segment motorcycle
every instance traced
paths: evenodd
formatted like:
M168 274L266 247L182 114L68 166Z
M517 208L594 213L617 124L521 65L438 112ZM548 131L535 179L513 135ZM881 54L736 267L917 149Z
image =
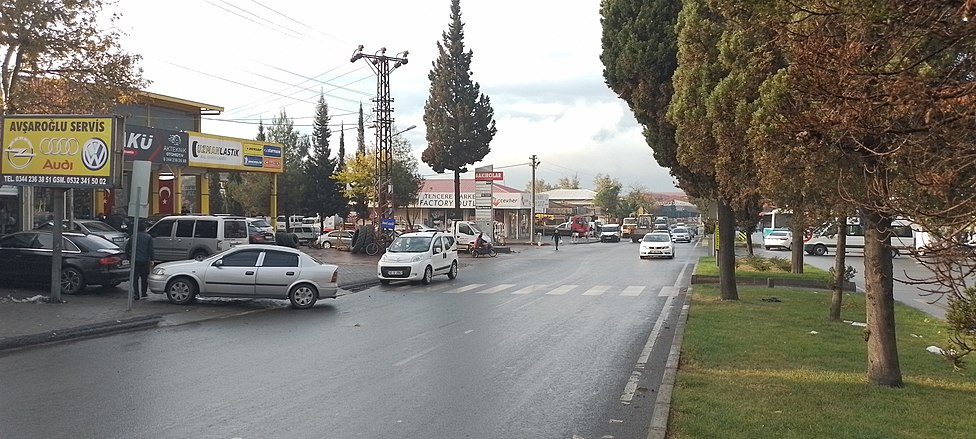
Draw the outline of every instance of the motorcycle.
M471 246L470 251L471 255L476 258L483 255L487 255L491 257L498 256L492 244L488 242L483 242L479 245L475 246Z

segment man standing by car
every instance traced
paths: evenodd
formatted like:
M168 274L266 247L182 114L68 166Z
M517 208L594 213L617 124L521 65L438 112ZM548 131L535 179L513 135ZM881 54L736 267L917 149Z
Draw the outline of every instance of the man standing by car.
M138 232L129 239L126 244L126 254L133 265L135 272L134 280L136 284L133 286L134 290L134 300L140 300L140 298L147 298L148 278L154 258L153 238L146 231L146 222L139 221ZM132 241L136 239L136 254L132 255Z

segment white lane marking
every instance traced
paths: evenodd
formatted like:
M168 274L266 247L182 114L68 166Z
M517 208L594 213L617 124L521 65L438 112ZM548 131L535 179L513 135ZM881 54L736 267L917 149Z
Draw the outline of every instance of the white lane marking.
M514 309L513 311L518 311L537 302L544 299L542 298L544 297L537 297L539 298L533 300Z
M659 292L659 297L673 296L677 294L678 290L678 288L674 286L664 286L663 288L662 286L660 293Z
M448 294L457 294L484 286L486 284L473 284L469 285L452 290L448 290L442 292Z
M468 330L463 333L465 334L469 334L475 331L473 330Z
M476 292L476 294L493 294L515 286L515 284L500 284L496 286L485 290Z
M444 345L444 343L441 343L422 351L412 356L398 362L394 364L394 367L398 367L403 365L413 360L433 351Z
M621 402L622 402L628 405L633 398L636 392L641 374L641 373L637 371L633 371L631 376L625 386L624 391L620 398Z
M563 285L556 288L546 293L548 295L563 295L570 291L579 285Z
M645 288L645 286L628 286L619 296L631 296L635 297L641 294Z
M581 295L588 296L594 296L601 295L612 287L608 286L598 285L592 287Z
M532 293L533 291L541 289L545 287L545 285L531 285L518 290L513 292L510 294L517 295L524 295Z

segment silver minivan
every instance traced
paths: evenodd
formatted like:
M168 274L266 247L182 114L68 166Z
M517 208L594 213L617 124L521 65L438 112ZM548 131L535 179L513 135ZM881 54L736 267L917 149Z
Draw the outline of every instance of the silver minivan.
M170 261L190 259L201 260L212 255L225 251L235 246L249 243L248 231L246 218L233 216L185 215L166 216L157 222L147 231L153 238L155 261Z

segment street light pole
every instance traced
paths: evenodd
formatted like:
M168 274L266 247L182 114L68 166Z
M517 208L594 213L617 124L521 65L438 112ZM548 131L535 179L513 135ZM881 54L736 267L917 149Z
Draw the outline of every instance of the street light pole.
M393 194L392 169L393 154L392 145L393 110L391 105L393 100L390 94L389 76L392 71L408 62L408 51L404 51L392 56L387 56L385 46L373 54L362 54L363 45L359 45L349 60L354 63L360 59L366 59L371 68L377 76L377 93L374 99L375 107L376 148L375 161L377 173L376 190L377 197L374 218L382 224L382 220L386 218L393 218L394 203Z

